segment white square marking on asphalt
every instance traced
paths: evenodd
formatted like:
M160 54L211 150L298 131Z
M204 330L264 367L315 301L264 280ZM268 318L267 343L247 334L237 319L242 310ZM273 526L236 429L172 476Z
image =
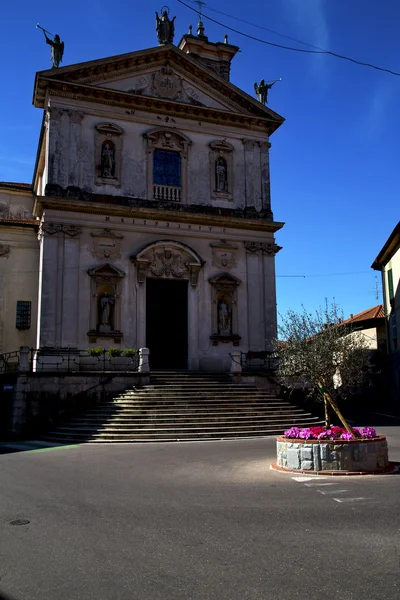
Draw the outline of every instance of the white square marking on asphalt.
M363 497L356 497L354 498L341 498L343 499L336 498L332 498L336 501L340 503L348 502L352 502L356 501L367 500L371 498Z

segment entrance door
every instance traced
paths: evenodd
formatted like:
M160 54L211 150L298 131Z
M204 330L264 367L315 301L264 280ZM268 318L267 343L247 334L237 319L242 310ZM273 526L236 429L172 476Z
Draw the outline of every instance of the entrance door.
M184 280L167 280L146 278L146 344L150 351L150 369L186 369L188 357L188 282Z

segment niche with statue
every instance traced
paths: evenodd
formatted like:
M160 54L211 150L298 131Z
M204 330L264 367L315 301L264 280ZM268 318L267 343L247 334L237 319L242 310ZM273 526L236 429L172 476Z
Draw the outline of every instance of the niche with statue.
M120 342L122 338L121 323L121 283L126 274L109 263L89 270L88 273L91 278L90 326L88 336L90 342L96 342L98 338L111 338L116 342Z
M210 278L209 281L212 287L212 333L211 338L213 345L218 345L219 342L230 342L237 346L241 339L238 333L238 318L237 295L237 290L240 283L239 279L226 272L218 276Z

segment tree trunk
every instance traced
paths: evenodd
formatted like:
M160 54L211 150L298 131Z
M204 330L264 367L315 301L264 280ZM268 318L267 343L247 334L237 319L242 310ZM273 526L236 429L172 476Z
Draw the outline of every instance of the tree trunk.
M342 423L345 429L350 433L356 438L361 436L356 431L351 428L337 406L336 403L330 394L327 389L321 381L317 381L317 386L321 394L323 395L325 411L325 425L327 430L330 425L330 421L329 408L331 407L334 411Z
M330 418L329 407L329 403L324 393L324 399L325 417L325 428L328 429L329 429L331 425Z

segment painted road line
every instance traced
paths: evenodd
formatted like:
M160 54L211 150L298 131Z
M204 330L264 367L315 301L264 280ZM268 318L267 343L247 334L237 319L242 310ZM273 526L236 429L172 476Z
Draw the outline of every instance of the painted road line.
M318 479L318 480L322 479L326 479L329 477L325 476L300 476L298 477L292 477L292 480L299 482L304 482Z
M320 490L318 489L317 491L322 494L325 495L336 494L348 492L349 490L342 489L336 490L338 489L332 490Z
M328 483L324 482L326 483L313 482L315 483L305 483L304 485L307 487L313 487L330 486L334 486L339 484L336 482Z
M362 497L356 497L354 498L334 498L332 499L340 503L351 502L366 500L368 500L372 498Z

